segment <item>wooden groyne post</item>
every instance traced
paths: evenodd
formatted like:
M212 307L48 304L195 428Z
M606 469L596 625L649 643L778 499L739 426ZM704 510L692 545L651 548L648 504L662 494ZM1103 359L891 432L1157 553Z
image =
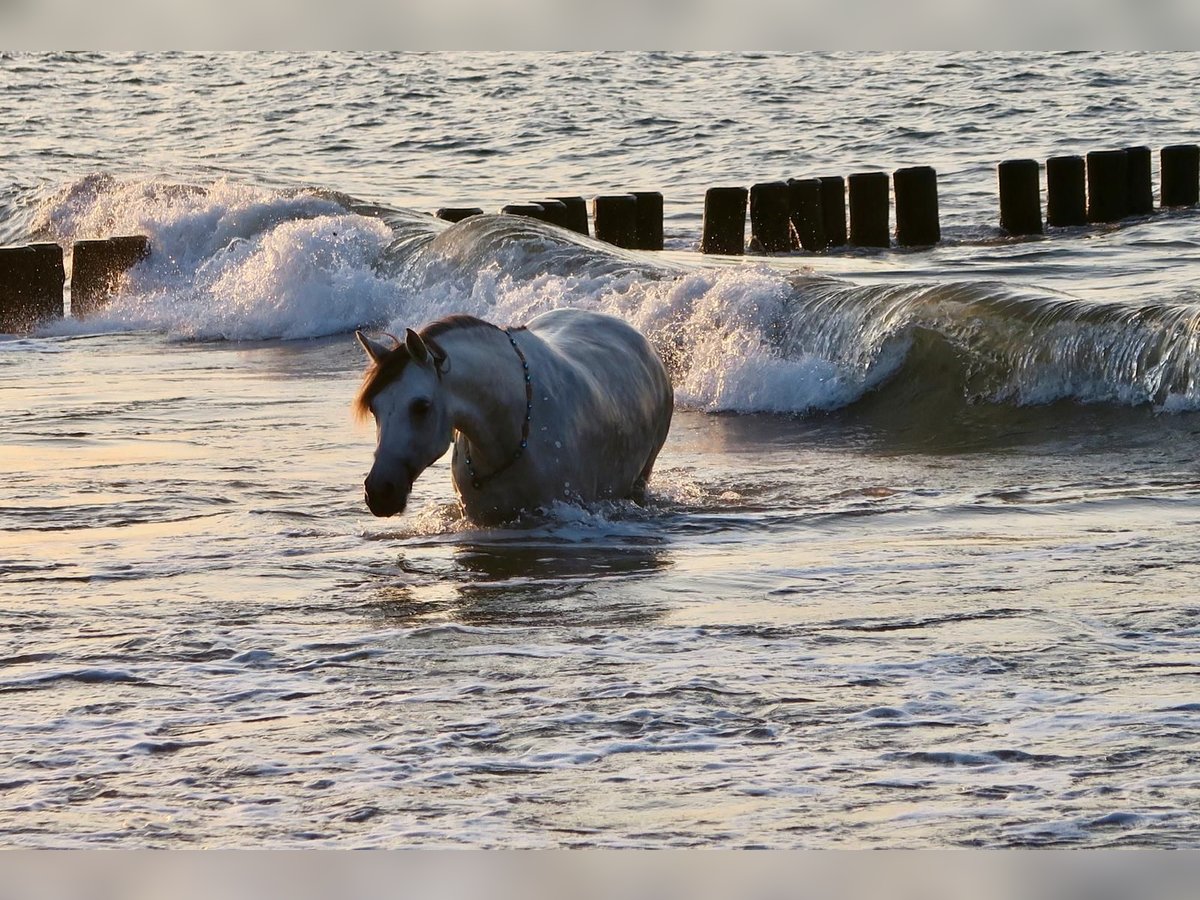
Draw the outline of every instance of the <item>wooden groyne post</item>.
M592 219L596 238L626 249L636 249L638 240L637 221L637 198L632 194L602 195L593 198Z
M635 191L631 193L636 198L636 248L642 250L662 250L664 245L664 199L662 193L657 191Z
M542 199L535 202L542 207L541 220L560 227L567 228L569 218L567 206L562 201L550 199Z
M587 202L582 196L554 197L552 198L566 205L567 213L567 228L578 233L585 235L590 235Z
M845 245L848 239L847 224L846 189L845 179L841 176L831 176L818 178L820 184L822 217L827 246L832 247L840 247Z
M70 287L72 317L82 317L96 311L108 301L121 275L150 254L150 245L147 237L139 235L114 237L100 240L81 240L74 243L72 253L72 271Z
M848 179L849 203L849 242L853 247L890 247L890 220L889 178L886 172L853 173Z
M503 215L521 216L541 220L544 214L544 208L539 203L514 203L503 206L498 212Z
M1087 224L1086 190L1086 167L1083 157L1076 155L1064 155L1049 158L1046 162L1047 201L1046 208L1046 223L1054 227L1082 226Z
M1125 150L1104 150L1087 152L1086 157L1088 204L1088 220L1093 223L1110 223L1118 221L1128 215L1129 208L1128 185L1128 159Z
M895 196L897 243L902 246L930 246L939 242L941 238L939 215L936 171L928 165L898 169L893 174L893 188Z
M707 254L743 255L745 248L745 227L748 193L744 187L717 187L706 190L702 230L701 252Z
M807 179L791 179L788 183L789 213L792 232L792 248L800 247L809 252L820 252L825 250L828 246L824 220L820 180L813 178Z
M749 202L752 246L761 251L771 253L787 252L792 249L788 185L784 180L754 184L750 189Z
M1200 202L1200 146L1193 144L1167 145L1160 150L1160 205L1164 208L1193 206Z
M1148 215L1154 212L1154 201L1151 165L1151 149L1145 146L1124 148L1127 170L1127 215Z
M0 332L9 333L25 332L43 321L61 319L64 313L63 291L65 282L65 270L62 247L55 243L40 243L27 246L0 249Z
M434 215L438 218L452 223L456 223L470 217L483 214L483 209L476 207L448 207L438 209Z
M1003 230L1014 236L1043 234L1040 202L1039 163L1032 159L1005 160L997 166L998 185L1000 200L1000 225Z

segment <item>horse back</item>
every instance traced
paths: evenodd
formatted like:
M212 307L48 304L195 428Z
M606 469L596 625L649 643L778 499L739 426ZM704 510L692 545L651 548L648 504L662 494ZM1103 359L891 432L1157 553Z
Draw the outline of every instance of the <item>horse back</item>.
M668 416L673 404L673 394L669 378L658 354L639 331L620 319L610 315L575 309L558 309L541 315L529 323L528 330L542 340L570 381L575 383L583 396L591 395L599 406L610 404L626 416L640 409L650 420L661 418L665 406Z
M659 355L642 334L619 318L587 311L565 309L543 314L529 323L528 330L540 338L552 362L551 385L541 380L553 408L558 430L575 452L592 461L588 468L594 487L593 496L630 496L645 481L668 434L673 412L673 389Z

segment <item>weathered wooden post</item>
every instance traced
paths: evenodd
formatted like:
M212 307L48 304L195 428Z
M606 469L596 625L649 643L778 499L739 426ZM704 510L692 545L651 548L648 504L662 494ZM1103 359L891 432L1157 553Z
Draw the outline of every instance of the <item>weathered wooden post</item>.
M662 193L655 191L636 191L632 194L636 199L636 215L637 249L646 250L663 250L663 218L664 202Z
M456 223L472 216L483 214L483 210L477 207L467 208L440 208L436 211L435 216L440 219L453 223Z
M823 224L828 247L843 247L847 242L847 216L845 179L840 176L831 176L818 178L821 191L821 203Z
M788 187L785 181L752 184L749 196L749 208L751 227L751 247L760 251L769 253L788 252L791 248L791 240Z
M1147 215L1153 212L1154 204L1151 165L1151 149L1145 146L1124 148L1127 161L1127 181L1128 215Z
M1039 166L1037 160L1027 159L1001 161L997 168L1000 203L1000 225L1003 230L1014 236L1043 234L1040 199Z
M1046 223L1056 228L1087 225L1086 190L1086 169L1083 157L1075 155L1050 157L1046 162L1046 176L1047 190Z
M745 227L748 193L743 187L716 187L706 190L703 218L701 252L707 254L743 255L745 248Z
M72 270L70 287L71 313L73 317L82 317L94 312L104 305L110 297L120 276L150 254L149 238L140 235L114 237L102 240L86 240L74 242L72 253Z
M592 215L596 238L622 248L637 249L637 198L631 194L595 196L593 200Z
M1125 150L1089 151L1086 156L1088 198L1088 220L1094 223L1108 223L1115 222L1126 216L1129 210L1128 185L1128 160Z
M560 227L567 228L568 214L566 204L561 201L549 199L535 201L543 208L542 220Z
M813 178L807 179L791 179L788 183L789 212L793 238L792 247L800 247L809 252L820 252L826 249L828 245L824 222L820 180Z
M898 169L893 174L896 214L896 239L900 246L929 246L940 242L940 229L936 171L928 165Z
M889 178L885 172L852 173L848 179L850 244L859 247L890 247L890 221Z
M589 227L587 203L583 197L578 196L558 197L554 198L565 205L567 209L567 227L571 230L584 235L590 235Z
M1160 205L1165 208L1174 207L1193 206L1200 202L1200 146L1193 144L1165 146L1160 151Z
M64 315L63 292L65 277L62 248L57 243L41 243L22 247L0 248L0 332L11 333L26 331L43 321L59 319Z
M544 208L539 203L516 203L505 205L499 210L500 214L533 218L541 220L544 214Z

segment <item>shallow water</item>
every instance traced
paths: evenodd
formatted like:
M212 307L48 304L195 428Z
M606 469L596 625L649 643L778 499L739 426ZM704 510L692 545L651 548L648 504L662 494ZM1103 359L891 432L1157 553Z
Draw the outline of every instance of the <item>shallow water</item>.
M1200 496L1191 423L1136 412L1090 415L1062 408L1050 433L1045 409L1018 412L981 447L908 434L860 414L808 420L679 412L649 507L560 508L547 520L485 532L457 519L444 462L419 480L410 517L370 520L356 490L372 440L344 412L359 362L348 341L181 347L144 334L56 341L20 383L6 454L22 463L4 491L5 575L6 817L10 844L268 845L346 840L353 844L857 846L1182 843L1196 826L1196 638L1200 609L1193 596Z
M915 117L872 95L901 72L940 109L937 128L958 140L1003 120L1005 149L1028 117L1050 130L1028 155L1058 150L1084 121L1089 139L1159 145L1181 139L1191 111L1141 102L1199 71L1195 57L1029 56L1019 78L1007 57L649 57L587 57L588 73L619 72L603 92L578 79L583 57L506 57L460 83L479 57L403 57L372 61L431 118L385 117L355 57L14 57L0 63L6 94L58 100L87 85L101 131L65 155L47 131L0 131L16 162L41 159L47 183L17 182L0 227L12 239L142 229L165 251L134 271L106 314L0 340L0 617L5 724L0 730L0 839L6 846L634 846L639 847L1192 846L1199 822L1200 600L1192 585L1200 555L1194 212L1031 242L1003 242L988 228L988 147L908 134ZM607 310L635 322L670 356L680 404L647 503L557 508L502 529L476 529L458 517L445 459L421 476L405 517L374 520L360 499L375 435L349 415L363 360L348 330L362 324L395 329L459 310L514 322L562 304ZM787 142L751 145L722 119L747 124L783 114L820 121L809 151L855 168L953 159L943 196L974 177L981 194L946 213L952 240L931 253L863 253L728 263L700 259L687 248L695 212L674 211L665 255L622 254L531 224L484 218L448 230L404 210L513 197L522 165L559 186L606 159L615 179L703 192L697 159L722 161L731 180L756 180L766 158L785 165ZM669 168L631 137L598 151L592 139L622 101L673 116L654 145L672 150ZM505 112L536 100L547 122L565 101L550 85L576 83L575 134L496 130ZM493 166L464 184L470 153L435 143L471 109L486 125ZM340 115L379 119L344 147L326 148L327 122ZM141 80L146 122L111 97L124 70ZM848 119L876 123L862 143L838 137L835 101ZM191 129L209 156L199 161L158 135ZM785 76L813 87L805 105L770 86ZM50 64L63 73L59 88L36 82ZM386 205L371 213L333 191Z

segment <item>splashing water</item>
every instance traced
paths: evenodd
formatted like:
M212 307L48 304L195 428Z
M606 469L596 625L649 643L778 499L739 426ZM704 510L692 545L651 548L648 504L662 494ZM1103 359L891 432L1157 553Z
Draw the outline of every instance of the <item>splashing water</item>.
M808 271L756 262L705 268L680 259L623 251L533 221L482 215L449 228L427 216L359 204L324 191L275 193L222 180L207 188L96 177L84 179L41 203L37 231L64 243L101 233L146 232L155 252L128 274L110 307L90 320L49 325L47 333L77 334L108 330L151 330L188 340L302 339L341 333L366 324L397 332L453 312L466 312L501 322L522 322L561 305L592 309L623 317L651 338L672 371L680 404L707 411L802 413L841 408L900 378L955 379L959 400L1041 405L1061 398L1185 411L1200 408L1200 393L1194 373L1200 352L1200 314L1189 304L1093 302L994 282L858 284Z

